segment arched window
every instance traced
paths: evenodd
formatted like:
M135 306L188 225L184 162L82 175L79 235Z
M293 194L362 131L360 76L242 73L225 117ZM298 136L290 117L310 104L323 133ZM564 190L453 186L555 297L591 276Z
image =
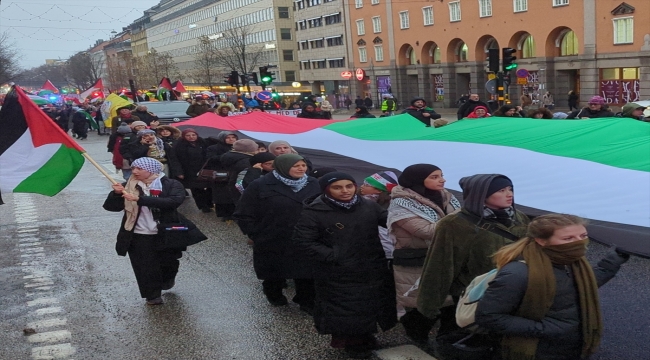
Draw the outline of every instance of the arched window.
M430 48L429 52L429 56L432 57L433 61L434 64L439 63L441 63L441 52L440 47L439 47L436 45L432 45Z
M521 44L522 56L522 58L533 58L536 56L535 53L535 43L533 38L530 34L525 37Z
M414 50L413 47L409 47L406 52L406 56L409 60L409 65L416 65L417 63L416 55Z
M467 61L468 57L468 46L463 42L462 42L458 44L456 56L458 62L463 62Z
M579 55L579 45L577 37L574 32L570 30L563 35L560 46L560 56L564 56Z

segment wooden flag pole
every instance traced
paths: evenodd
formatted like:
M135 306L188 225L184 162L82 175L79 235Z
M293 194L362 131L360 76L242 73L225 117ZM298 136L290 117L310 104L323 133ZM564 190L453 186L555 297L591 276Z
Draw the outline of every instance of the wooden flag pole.
M82 156L83 156L101 173L113 184L117 184L120 183L116 181L111 175L106 172L103 167L96 162L87 152L82 152Z

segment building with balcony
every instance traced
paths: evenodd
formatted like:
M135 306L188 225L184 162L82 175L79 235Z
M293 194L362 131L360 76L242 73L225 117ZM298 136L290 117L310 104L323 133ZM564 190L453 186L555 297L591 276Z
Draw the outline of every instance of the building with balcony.
M353 0L346 7L346 23L351 29L347 37L350 67L364 69L366 76L363 80L351 82L357 95L367 94L377 100L383 92L392 91L404 105L414 96L421 96L439 103L435 106L450 106L464 93L477 92L484 99L491 95L485 91L485 83L491 77L487 70L488 49L509 47L516 50L519 73L511 73L510 97L516 104L521 93L528 93L535 98L548 91L554 94L556 105L566 107L568 90L579 92L582 105L593 95L603 96L610 105L616 106L631 101L650 98L650 25L645 17L650 11L650 1L634 0L625 2L586 0L521 0L505 1L483 0L454 0L443 2L397 2L389 0Z

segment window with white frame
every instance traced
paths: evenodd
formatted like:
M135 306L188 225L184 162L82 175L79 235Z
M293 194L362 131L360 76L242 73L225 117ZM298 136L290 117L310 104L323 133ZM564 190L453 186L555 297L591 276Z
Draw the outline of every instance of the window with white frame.
M629 44L633 43L633 17L627 17L623 18L617 18L613 19L614 33L614 44Z
M527 0L513 0L514 13L515 12L523 12L527 11Z
M358 20L356 20L357 31L357 35L362 36L360 35L365 35L365 26L363 18Z
M553 0L553 6L560 6L569 5L569 0Z
M381 20L379 16L376 16L372 18L373 30L374 33L380 33L381 31Z
M409 27L409 15L408 11L402 11L399 13L400 19L400 29L408 29Z
M422 7L424 26L425 26L434 25L433 10L432 6Z
M450 18L450 22L456 22L461 20L461 13L460 2L458 1L454 1L456 2L451 2L448 4L449 8Z
M359 54L359 61L362 62L367 62L367 52L365 47L360 47L358 48Z
M383 45L376 45L374 46L375 56L375 60L379 62L384 60L383 49Z
M362 8L363 6L363 0L355 0L355 8Z
M488 17L492 16L492 0L479 0L479 13L480 17Z
M371 5L376 5L380 3L380 1L378 0L371 0Z

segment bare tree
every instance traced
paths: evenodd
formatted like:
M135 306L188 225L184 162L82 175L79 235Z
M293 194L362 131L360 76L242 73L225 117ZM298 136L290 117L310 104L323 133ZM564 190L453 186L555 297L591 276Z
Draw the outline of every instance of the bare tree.
M247 74L253 72L256 67L260 65L265 58L264 46L261 44L251 44L250 36L255 30L255 26L243 26L243 24L233 23L231 28L225 31L223 37L217 40L215 46L216 50L215 55L217 65L231 71L237 71L241 74Z
M134 58L134 64L138 86L144 88L148 88L152 86L156 86L162 77L175 78L181 78L178 67L170 54L166 52L160 53L152 48L146 55Z
M68 82L80 89L86 89L93 85L102 75L103 71L103 61L101 58L95 57L85 51L83 52L79 52L68 59L67 66Z
M194 68L188 72L188 76L202 84L208 86L211 90L216 83L217 76L221 76L223 72L218 70L217 51L214 41L206 36L203 36L197 39L197 51L194 57Z
M129 81L133 76L133 66L132 55L130 51L123 51L107 58L106 63L107 75L107 79L111 88L128 87Z
M0 35L0 84L3 84L12 81L18 74L20 70L18 63L18 54L15 47L15 43L13 43L6 32L2 32Z
M49 65L45 64L40 66L24 70L14 78L20 83L21 86L30 87L40 87L46 80L50 80L55 86L62 86L67 83L67 70L65 64L59 65L60 64Z

